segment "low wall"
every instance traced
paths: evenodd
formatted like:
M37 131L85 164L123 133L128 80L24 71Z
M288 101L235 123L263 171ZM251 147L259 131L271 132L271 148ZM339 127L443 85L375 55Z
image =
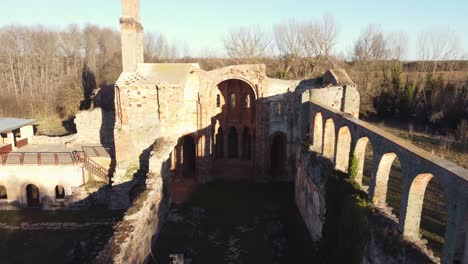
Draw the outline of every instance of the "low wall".
M123 220L116 225L114 234L106 246L99 254L95 263L144 263L146 259L151 257L151 247L158 234L160 228L165 220L166 216L171 204L169 180L170 174L170 159L171 153L176 144L176 140L163 139L165 140L158 140L154 147L149 160L149 170L146 181L146 189L126 212Z
M11 203L18 202L22 204L27 204L26 191L26 187L29 183L38 186L41 203L44 199L48 199L51 201L55 201L55 188L58 184L64 187L66 197L72 195L73 189L78 187L84 184L84 175L82 167L78 166L32 166L24 165L10 166L0 166L0 185L4 185L7 190L8 202Z

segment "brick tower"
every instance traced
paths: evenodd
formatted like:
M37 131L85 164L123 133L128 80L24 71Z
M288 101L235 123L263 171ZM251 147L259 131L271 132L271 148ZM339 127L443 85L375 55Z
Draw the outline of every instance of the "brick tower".
M122 60L123 68L123 72L131 72L136 71L137 65L144 62L143 53L143 28L140 22L140 0L122 0L122 17L120 18L121 34Z

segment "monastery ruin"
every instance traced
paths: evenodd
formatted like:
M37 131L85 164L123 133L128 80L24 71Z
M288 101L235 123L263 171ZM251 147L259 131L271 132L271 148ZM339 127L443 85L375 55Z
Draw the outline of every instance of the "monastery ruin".
M311 155L331 164L335 170L348 174L353 155L359 162L357 180L361 185L366 145L371 144L374 153L371 182L365 188L375 208L384 208L390 168L396 158L400 159L404 186L401 195L401 212L394 224L408 241L418 243L422 208L426 185L435 177L440 184L447 200L448 217L441 263L468 263L468 171L448 161L442 159L359 119L359 95L356 85L343 69L329 69L320 78L305 80L282 80L266 77L265 65L236 65L210 71L203 71L198 64L171 63L151 64L143 62L143 27L140 20L139 0L122 0L122 15L121 19L123 71L115 85L115 113L96 109L79 113L76 118L77 134L61 138L32 137L29 146L0 152L0 195L5 208L41 206L46 209L66 207L84 207L93 202L105 203L110 209L126 209L133 206L119 226L109 245L98 257L99 263L143 263L151 254L151 247L171 203L183 202L198 185L216 180L232 181L239 180L260 182L281 181L296 182L296 203L313 240L320 241L325 212L325 192L322 181L326 166L311 163ZM106 187L85 191L85 186L90 179L105 183ZM0 132L6 135L3 142L12 142L13 128ZM137 199L133 197L140 185L146 186ZM22 129L20 137L30 137L30 130ZM371 256L380 250L369 250L367 264Z

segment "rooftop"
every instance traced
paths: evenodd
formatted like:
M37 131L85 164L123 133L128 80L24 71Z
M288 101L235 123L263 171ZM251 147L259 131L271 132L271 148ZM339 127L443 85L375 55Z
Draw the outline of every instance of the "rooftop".
M0 117L0 133L4 133L5 132L14 130L33 123L37 120L33 119L24 119L16 118Z

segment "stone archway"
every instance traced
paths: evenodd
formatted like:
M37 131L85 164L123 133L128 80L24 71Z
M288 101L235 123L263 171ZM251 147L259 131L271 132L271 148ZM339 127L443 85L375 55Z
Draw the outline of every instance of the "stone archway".
M217 129L216 137L214 141L216 145L212 147L216 152L212 173L214 178L235 180L251 178L254 170L255 160L254 149L255 151L256 119L256 94L255 89L249 82L235 78L224 80L217 84L217 93L213 94L214 105L216 105L216 109L213 113L212 121L211 125Z
M335 127L333 119L329 118L326 122L323 137L323 156L333 161L334 157L335 143Z
M348 172L351 144L351 135L349 130L348 127L344 126L339 129L337 142L336 149L335 168L343 172Z
M65 197L65 190L63 186L59 185L58 184L55 188L55 198L58 199L64 199Z
M183 167L183 176L186 177L193 177L195 176L196 164L196 146L195 141L193 137L189 135L183 137L182 142L183 161L182 159Z
M7 190L5 186L1 185L0 186L0 200L3 200L8 199Z
M372 172L371 172L373 164L373 151L372 144L368 137L362 137L357 140L354 150L353 156L357 161L357 171L355 177L355 181L361 185L367 188L369 184Z
M286 154L287 149L286 144L286 135L283 133L277 133L271 138L270 157L270 165L271 173L273 178L282 176L285 172L287 155Z
M27 204L29 207L38 207L40 204L40 196L39 189L36 185L32 184L30 184L26 186L26 190Z
M323 143L323 121L322 114L320 113L316 113L314 118L313 129L313 145L312 147L313 151L317 152L318 153L322 153Z

